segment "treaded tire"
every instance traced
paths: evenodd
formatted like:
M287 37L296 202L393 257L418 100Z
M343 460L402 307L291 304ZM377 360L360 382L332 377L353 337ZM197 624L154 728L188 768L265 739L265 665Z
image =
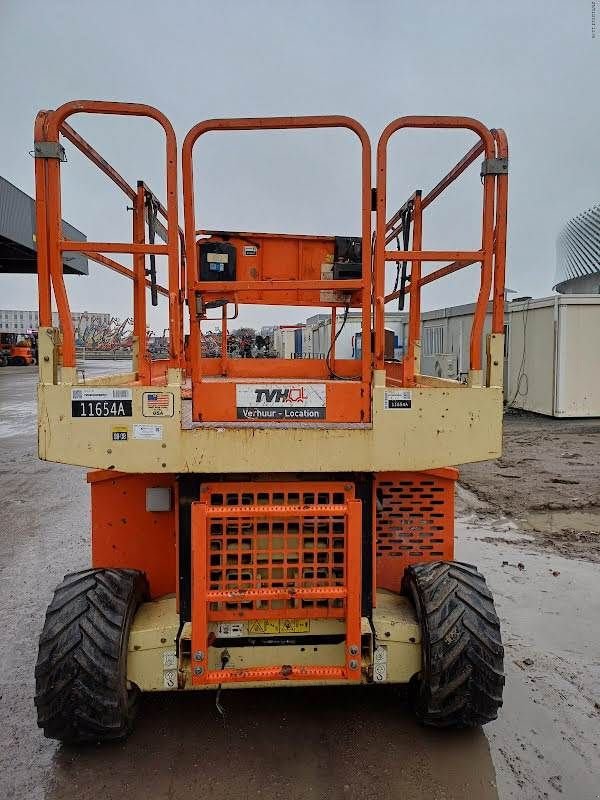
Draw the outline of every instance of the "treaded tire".
M497 718L497 713L502 704L502 694L505 681L503 669L504 650L502 645L499 620L495 610L492 596L483 577L473 565L457 562L433 562L411 566L405 571L402 592L412 598L421 627L423 658L423 669L417 680L414 696L414 708L419 719L425 724L437 727L466 728L480 726Z
M127 650L130 627L139 603L147 593L146 579L140 571L127 569L89 569L68 575L57 588L48 609L39 642L38 660L35 668L36 688L35 702L39 727L43 728L45 736L70 744L116 740L126 737L132 729L140 693L137 687L127 685Z

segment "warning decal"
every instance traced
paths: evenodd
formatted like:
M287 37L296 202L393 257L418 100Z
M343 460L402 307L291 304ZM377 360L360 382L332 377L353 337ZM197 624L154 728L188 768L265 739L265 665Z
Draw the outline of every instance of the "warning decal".
M248 634L277 634L306 633L310 632L310 619L284 619L262 620L253 620L248 623Z

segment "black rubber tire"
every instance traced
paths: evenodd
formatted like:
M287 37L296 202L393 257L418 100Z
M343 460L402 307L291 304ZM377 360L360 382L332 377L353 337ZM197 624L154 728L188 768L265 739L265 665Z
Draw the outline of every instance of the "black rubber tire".
M502 705L502 694L505 681L503 669L504 649L502 645L499 619L496 613L492 596L483 577L473 565L457 562L432 562L411 566L405 572L402 589L413 601L421 627L423 659L423 668L417 679L413 696L415 713L424 724L442 728L460 728L477 727L496 719L498 710Z
M84 571L67 575L56 590L47 611L44 625L39 641L38 661L35 668L36 690L35 700L39 727L43 728L45 736L71 744L117 740L128 736L133 726L140 694L138 687L127 685L127 650L130 627L138 606L147 593L146 579L141 571L126 569L89 569Z
M23 358L19 356L11 359L11 364L14 366L25 366L26 362L24 358Z

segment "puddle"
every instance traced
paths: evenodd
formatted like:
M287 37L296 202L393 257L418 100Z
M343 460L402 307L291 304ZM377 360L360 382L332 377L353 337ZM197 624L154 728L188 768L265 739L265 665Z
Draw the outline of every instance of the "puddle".
M584 510L561 510L533 511L529 512L522 518L521 523L524 529L548 533L553 533L563 530L570 530L600 534L600 509L586 509Z

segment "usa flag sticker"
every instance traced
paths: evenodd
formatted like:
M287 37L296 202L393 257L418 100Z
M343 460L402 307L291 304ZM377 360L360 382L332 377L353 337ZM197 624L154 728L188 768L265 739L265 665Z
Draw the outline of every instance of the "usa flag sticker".
M144 392L142 398L142 413L144 417L174 417L174 395L169 392Z

